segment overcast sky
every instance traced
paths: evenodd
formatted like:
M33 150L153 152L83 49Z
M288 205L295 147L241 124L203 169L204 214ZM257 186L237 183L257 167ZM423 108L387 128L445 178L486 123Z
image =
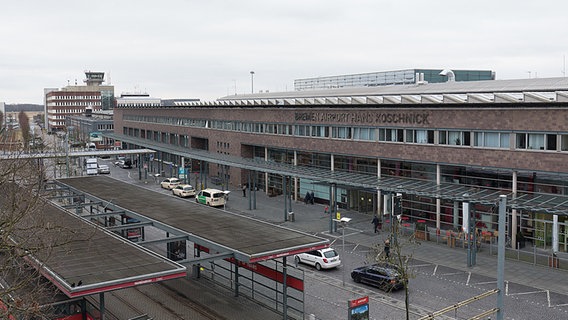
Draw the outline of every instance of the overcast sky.
M114 85L116 96L123 92L146 92L157 98L198 98L209 101L223 96L251 92L251 71L254 71L254 91L292 91L294 79L321 76L421 68L479 69L496 71L497 79L564 77L568 52L568 0L551 1L485 0L470 1L452 0L344 0L237 0L231 1L201 0L101 0L97 1L63 0L21 0L3 2L0 8L0 103L43 103L43 88L60 88L76 81L83 84L85 70L104 71L107 82Z

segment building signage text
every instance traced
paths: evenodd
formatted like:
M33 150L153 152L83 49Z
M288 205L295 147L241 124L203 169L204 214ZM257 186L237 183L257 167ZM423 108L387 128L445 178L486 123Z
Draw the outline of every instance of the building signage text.
M425 113L385 113L363 112L295 112L295 121L329 122L349 123L370 124L380 124L384 123L389 124L421 124L425 125L429 124L429 114Z

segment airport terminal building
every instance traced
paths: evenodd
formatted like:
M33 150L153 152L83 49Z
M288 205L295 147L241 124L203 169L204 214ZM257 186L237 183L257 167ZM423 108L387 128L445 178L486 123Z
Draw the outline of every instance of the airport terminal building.
M481 231L492 232L497 229L497 211L498 194L507 194L534 204L509 214L508 229L512 239L523 237L537 246L565 252L568 248L568 200L564 201L568 188L568 78L534 78L518 80L459 81L440 83L418 82L402 85L313 90L228 96L213 102L181 102L168 106L117 106L114 110L114 136L128 142L129 147L169 146L191 150L205 150L209 153L288 164L299 167L363 174L383 179L398 178L415 183L418 189L425 183L450 184L457 189L465 186L495 197L482 202L473 202L472 212ZM292 186L293 197L300 201L307 192L314 192L316 202L327 203L333 193L339 207L366 213L390 213L392 205L392 192L382 192L380 184L374 189L337 184L337 192L331 193L329 186L313 179L296 178L283 184L283 176L255 171L254 180L259 189L268 192L276 192L284 186ZM463 225L463 207L459 200L431 196L426 192L402 192L402 215L412 223L423 219L429 227L439 230L455 229ZM207 167L209 176L221 176L234 187L248 182L248 171L210 162ZM162 160L177 166L181 165L180 156L173 152L161 154ZM546 212L538 209L538 205L553 201L555 205Z

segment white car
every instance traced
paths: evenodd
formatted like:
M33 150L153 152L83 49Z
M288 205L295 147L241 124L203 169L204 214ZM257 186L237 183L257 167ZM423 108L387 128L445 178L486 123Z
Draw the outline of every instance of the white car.
M98 165L98 173L101 174L110 174L110 169L108 165L102 164L103 165Z
M195 188L192 186L188 184L181 184L179 185L178 185L172 189L172 194L181 197L188 197L195 196L196 192Z
M166 179L162 181L160 185L161 185L162 188L168 189L170 190L174 188L180 184L180 180L177 178L166 178Z
M341 261L339 256L337 252L332 248L326 248L302 253L295 256L295 260L296 264L302 263L307 264L314 266L317 270L334 268L340 265Z

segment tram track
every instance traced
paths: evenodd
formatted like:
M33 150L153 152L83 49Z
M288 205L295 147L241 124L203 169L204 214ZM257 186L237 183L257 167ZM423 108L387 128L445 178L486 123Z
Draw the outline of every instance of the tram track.
M192 319L199 320L227 320L228 318L216 312L210 308L193 299L185 293L165 283L159 283L150 285L130 288L105 294L105 317L108 319L116 319L120 320L133 318L146 315L156 320ZM99 299L95 296L88 299L95 305L99 305Z

